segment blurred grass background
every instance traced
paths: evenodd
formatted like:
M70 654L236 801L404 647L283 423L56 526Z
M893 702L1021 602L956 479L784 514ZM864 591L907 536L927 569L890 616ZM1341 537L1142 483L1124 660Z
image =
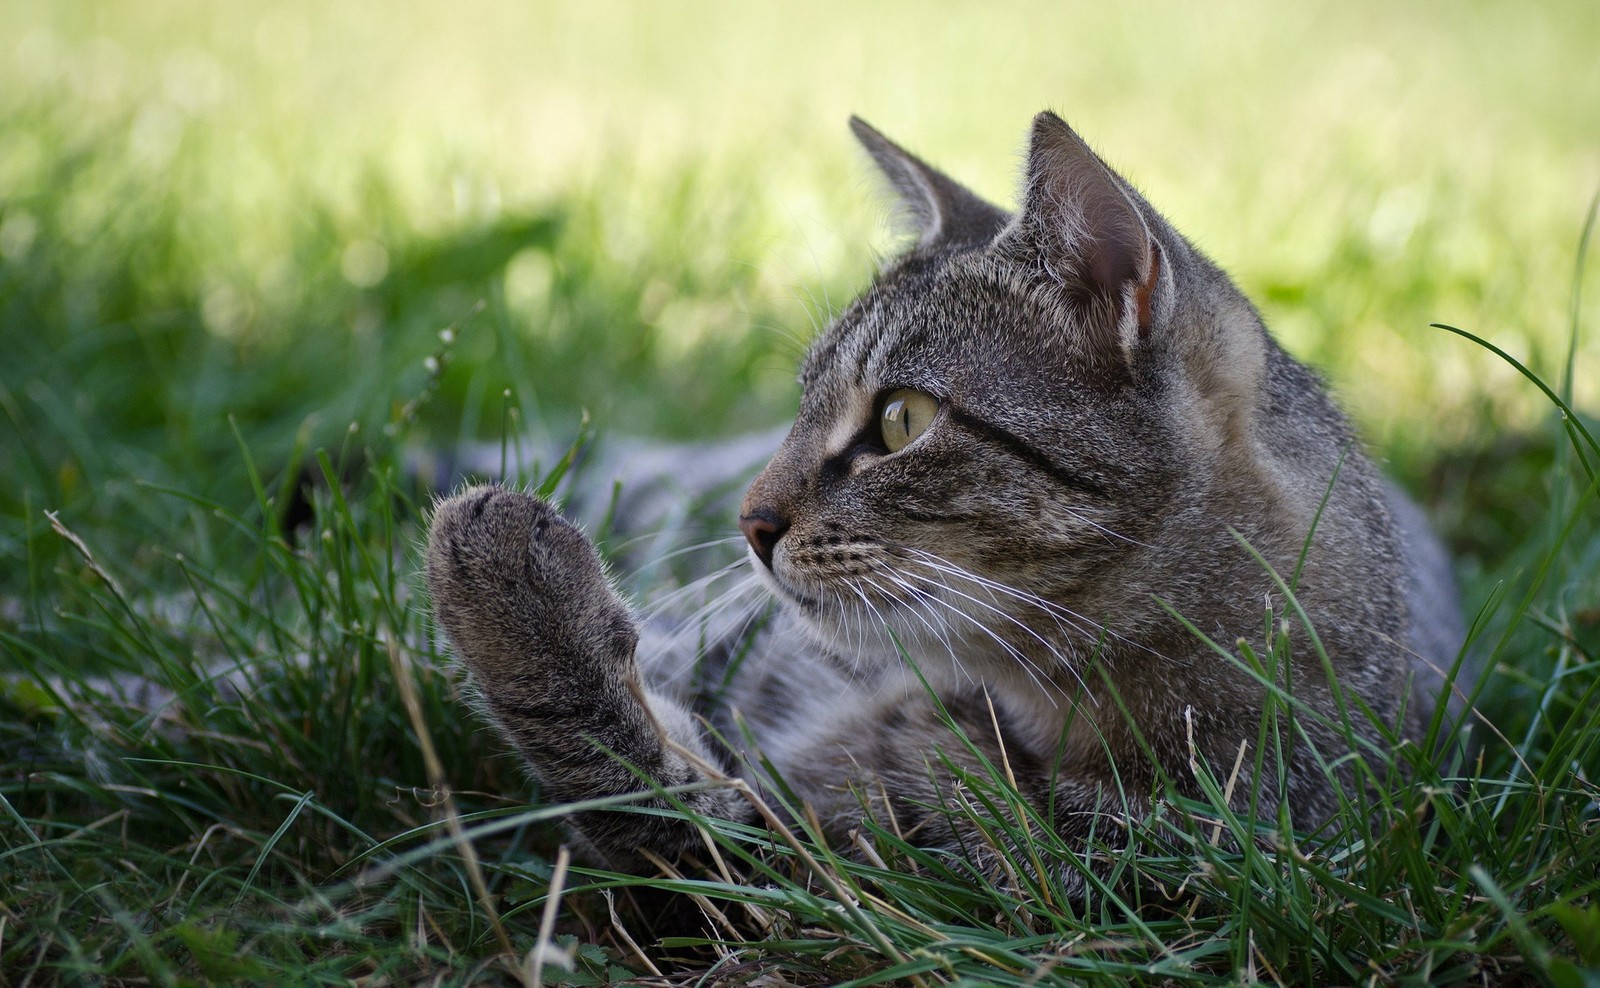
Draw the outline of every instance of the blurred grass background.
M881 193L844 125L853 111L998 202L1009 203L1030 115L1055 107L1254 297L1281 340L1328 375L1391 468L1426 499L1452 539L1471 609L1501 587L1546 586L1500 624L1513 667L1495 682L1495 712L1529 752L1589 704L1568 672L1593 651L1600 542L1585 525L1557 552L1574 473L1542 397L1499 360L1428 323L1445 321L1490 339L1559 383L1576 325L1598 325L1594 290L1574 309L1579 234L1600 178L1600 5L1585 3L858 4L274 2L10 0L0 6L0 427L0 637L4 666L40 677L0 693L5 841L13 932L0 955L85 975L160 972L174 937L209 977L271 980L232 939L243 928L257 957L313 958L338 977L389 963L412 980L486 936L449 854L368 890L329 877L438 812L412 731L430 724L457 795L477 808L526 793L515 768L465 715L422 629L408 569L418 510L398 484L400 452L520 432L569 441L585 408L601 433L717 436L780 423L795 405L794 362L806 340L892 250ZM183 733L77 683L82 703L43 697L37 684L103 667L137 671L188 690ZM318 492L316 540L276 526L298 466L358 476L349 498ZM268 670L267 703L239 704L215 692L209 664ZM1577 336L1572 387L1581 410L1600 407L1600 340ZM549 875L512 844L495 850L495 894ZM424 917L436 924L409 958L370 961ZM351 926L305 926L335 884ZM414 672L425 715L409 718L392 687ZM201 928L217 887L235 893L233 918ZM1512 858L1499 880L1552 885ZM48 510L98 561L55 534Z
M794 406L793 360L817 324L864 283L891 240L882 228L883 201L843 123L855 111L987 195L1009 204L1023 132L1036 109L1056 107L1245 287L1288 347L1326 372L1395 470L1442 505L1452 529L1482 531L1467 493L1440 491L1440 461L1531 426L1544 407L1505 365L1427 323L1445 321L1485 335L1554 379L1566 353L1578 230L1600 178L1600 8L1588 3L1102 5L736 4L284 2L261 6L13 0L0 8L0 404L13 426L0 440L0 509L15 520L48 506L79 522L145 515L156 528L177 523L127 486L133 478L239 504L249 495L229 418L269 470L301 448L345 444L349 424L392 431L427 387L440 328L462 328L416 440L438 446L522 428L569 438L583 406L603 431L701 437L776 423ZM1596 407L1600 375L1577 374L1576 404ZM1600 340L1579 340L1578 366L1593 368Z
M256 7L174 2L127 4L14 0L0 11L3 239L11 280L44 263L66 276L58 300L84 323L131 317L130 334L196 318L195 345L252 364L291 347L362 347L379 360L488 296L539 362L529 399L561 409L581 400L634 431L719 432L778 417L792 400L786 343L864 280L885 237L843 119L856 111L995 199L1010 202L1021 136L1034 110L1056 107L1249 290L1288 345L1329 372L1381 443L1396 430L1426 446L1475 440L1490 423L1525 424L1534 403L1492 362L1426 323L1465 325L1548 367L1564 349L1576 233L1600 172L1600 9L1589 3L1113 5L769 5L278 3ZM641 383L699 348L746 351L748 380ZM525 254L514 239L529 218L559 218L560 234L527 231ZM144 294L138 311L107 312L119 290ZM1600 381L1580 380L1579 403L1594 406ZM483 342L466 355L492 361Z

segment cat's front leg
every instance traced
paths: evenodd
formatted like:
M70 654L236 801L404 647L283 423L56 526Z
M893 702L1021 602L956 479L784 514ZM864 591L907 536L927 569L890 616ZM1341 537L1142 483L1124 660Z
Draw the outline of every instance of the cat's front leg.
M427 548L427 581L436 619L470 672L488 712L558 801L575 801L705 782L705 776L666 739L704 758L707 749L697 723L687 711L643 686L635 659L638 631L626 607L614 591L591 542L551 506L534 496L491 486L474 488L440 503L434 511ZM640 848L669 859L700 842L693 826L680 819L642 813L591 811L574 814L573 826L598 857L623 867L641 864ZM697 813L726 819L747 815L747 804L732 790L710 787L681 793L677 798ZM670 803L654 795L634 804L660 809Z

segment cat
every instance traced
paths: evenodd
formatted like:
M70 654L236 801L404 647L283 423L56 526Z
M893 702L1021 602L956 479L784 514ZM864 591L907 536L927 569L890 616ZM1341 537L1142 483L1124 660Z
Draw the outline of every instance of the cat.
M775 784L760 760L839 838L873 812L930 848L983 848L968 818L941 810L960 771L1001 763L1065 841L1081 846L1109 818L1145 813L1163 775L1180 791L1195 791L1194 759L1249 793L1266 686L1211 646L1261 641L1271 607L1289 615L1274 573L1292 584L1317 640L1291 615L1277 626L1293 646L1282 680L1306 711L1301 742L1285 741L1285 766L1266 760L1258 813L1274 815L1280 794L1298 827L1327 820L1353 774L1325 769L1358 745L1420 741L1463 637L1447 560L1416 508L1381 477L1315 375L1279 349L1246 297L1052 112L1033 120L1019 210L1008 215L853 117L850 126L897 194L913 242L817 339L802 363L798 417L738 509L750 565L777 603L771 617L738 650L703 633L673 637L635 620L586 535L544 499L496 486L470 488L435 505L426 550L426 580L437 624L469 671L485 712L538 776L550 800L576 801L687 785L675 798L699 815L752 822L754 802L732 785L689 785L739 775L752 790ZM574 837L591 858L624 869L676 858L704 841L684 816L584 809L569 818ZM940 709L972 742L959 744Z

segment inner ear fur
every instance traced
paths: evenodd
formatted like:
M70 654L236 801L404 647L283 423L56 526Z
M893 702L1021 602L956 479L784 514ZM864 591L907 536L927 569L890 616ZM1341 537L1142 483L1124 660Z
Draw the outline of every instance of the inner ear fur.
M1173 233L1159 240L1152 226L1166 229L1154 212L1062 119L1046 110L1034 119L1027 156L1021 210L994 242L994 248L1017 262L1038 268L1074 311L1074 331L1085 334L1084 346L1105 355L1107 365L1131 363L1142 349L1163 361L1176 360L1204 406L1198 409L1216 442L1245 435L1265 370L1266 336L1255 311L1231 283Z
M1028 150L1021 211L996 241L995 247L1017 259L1034 262L1089 319L1092 328L1108 332L1104 343L1128 346L1150 336L1163 272L1161 249L1123 182L1061 118L1047 111L1035 117Z
M985 246L1010 219L1006 213L904 149L858 117L851 116L851 129L897 194L899 220L917 239L916 249Z

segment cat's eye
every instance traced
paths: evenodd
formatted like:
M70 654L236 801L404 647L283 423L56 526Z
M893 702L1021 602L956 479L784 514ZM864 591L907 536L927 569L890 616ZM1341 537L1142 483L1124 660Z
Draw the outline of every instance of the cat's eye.
M923 392L907 389L900 389L890 393L882 404L879 423L883 443L891 453L899 451L918 437L929 427L939 408L938 400Z

